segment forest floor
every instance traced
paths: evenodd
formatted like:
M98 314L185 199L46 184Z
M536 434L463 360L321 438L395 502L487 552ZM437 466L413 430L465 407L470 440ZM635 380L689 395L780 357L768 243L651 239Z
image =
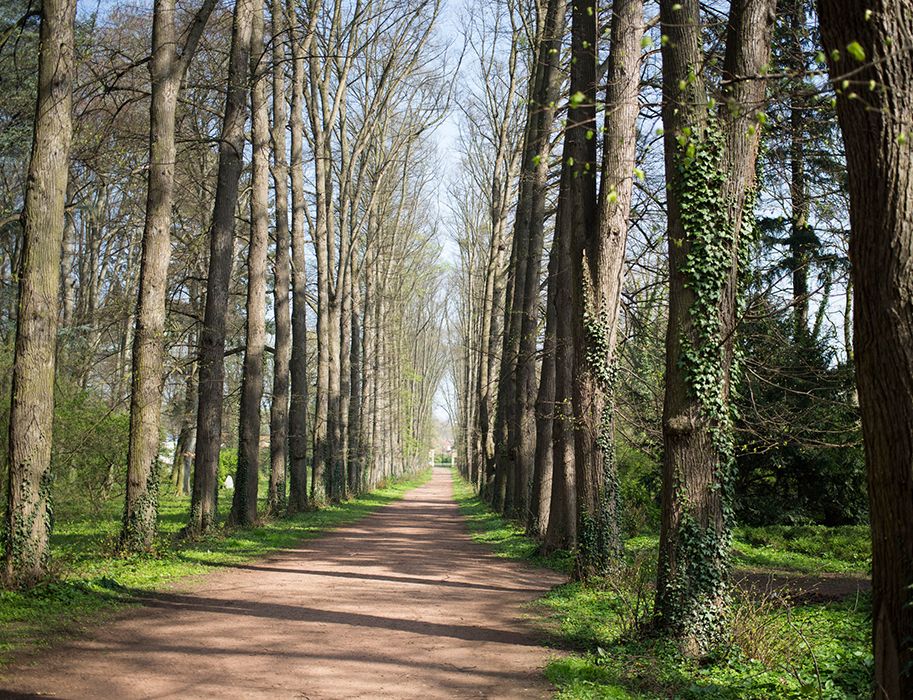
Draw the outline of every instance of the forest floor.
M437 468L431 481L353 524L249 563L226 562L223 570L156 592L138 589L127 592L143 606L123 612L79 638L61 642L0 671L0 696L79 698L197 697L408 698L547 698L552 692L540 669L556 654L540 646L545 634L529 623L529 604L565 580L565 576L530 563L499 558L473 540L454 500L450 470Z

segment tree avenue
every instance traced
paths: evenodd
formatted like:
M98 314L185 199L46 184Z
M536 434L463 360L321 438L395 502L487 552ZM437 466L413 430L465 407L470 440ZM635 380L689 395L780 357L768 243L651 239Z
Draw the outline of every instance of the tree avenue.
M79 6L75 0L11 0L0 9L0 489L4 506L0 579L20 615L51 587L81 581L90 561L141 566L242 533L289 531L438 463L449 464L463 510L540 564L557 568L573 582L546 597L580 654L549 662L545 675L567 697L667 697L913 697L913 79L912 0L656 0L451 0L155 0L149 7Z

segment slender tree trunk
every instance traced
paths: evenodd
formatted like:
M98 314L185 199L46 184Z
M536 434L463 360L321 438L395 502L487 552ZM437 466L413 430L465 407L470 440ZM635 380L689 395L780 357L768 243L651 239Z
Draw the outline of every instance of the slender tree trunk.
M32 149L22 218L23 242L19 270L19 298L9 426L7 503L2 576L7 586L29 586L46 575L51 525L50 496L50 462L52 443L54 380L60 282L60 257L65 221L65 204L72 133L72 93L74 74L74 44L75 0L44 0L41 7L38 89Z
M272 395L270 415L270 476L268 496L268 514L276 516L286 509L286 472L288 468L289 406L289 380L291 345L291 327L289 297L290 289L290 237L288 213L289 200L288 183L289 171L286 153L286 131L288 120L286 97L285 65L287 57L285 42L289 37L282 0L272 0L273 82L273 119L271 135L273 158L272 171L275 195L274 319L275 327L275 342Z
M331 409L330 398L332 387L330 372L330 346L333 336L332 307L329 274L330 263L328 221L330 210L327 200L329 196L327 192L328 144L324 143L323 135L315 138L315 182L317 209L314 237L317 271L317 378L314 435L314 457L311 488L311 496L315 503L323 503L331 492L327 483L332 476L330 432L328 423Z
M579 363L574 390L575 436L575 465L579 544L577 552L576 575L583 579L603 574L618 564L622 553L618 475L614 447L614 387L616 367L615 351L619 308L623 286L626 243L635 168L636 128L639 106L641 40L644 32L643 0L615 0L612 10L610 50L605 101L610 107L605 116L602 169L597 226L578 230L574 254L574 277L577 282L574 299L574 341Z
M340 388L337 423L338 429L337 460L339 464L339 497L346 498L349 494L351 482L350 467L349 422L351 395L351 356L352 336L351 258L348 263L344 263L347 268L339 284L340 304L339 364Z
M554 245L557 263L555 271L554 301L556 309L568 311L556 314L555 392L555 411L556 423L553 428L553 467L551 520L547 532L546 547L574 546L577 542L575 437L576 424L573 401L575 379L578 369L585 359L576 355L573 312L577 288L583 280L575 276L574 254L580 238L595 228L597 209L597 154L595 134L596 124L597 14L586 0L573 0L572 7L570 101L565 132L561 180L559 194L556 241ZM566 500L570 505L567 523L560 522L563 508L555 507L559 500Z
M790 252L792 271L794 326L794 337L796 341L809 336L809 294L808 281L811 259L810 250L814 234L809 221L810 207L806 172L805 135L804 123L806 118L801 102L809 97L795 93L790 99L789 112L790 128L789 139L791 220L790 225ZM806 32L805 0L790 0L788 7L790 44L788 49L787 68L793 75L793 79L805 79L805 55L802 42Z
M247 114L247 93L254 0L237 0L234 11L225 108L219 151L217 185L210 234L210 246L206 301L200 344L198 424L191 512L186 534L196 537L208 531L216 519L216 482L221 441L224 371L225 331L233 253L235 217L245 138L244 131Z
M127 479L122 526L119 545L124 551L148 551L156 534L159 472L158 467L163 371L165 309L170 255L174 175L176 154L175 127L177 102L182 80L215 2L206 0L188 29L186 40L179 55L175 0L156 0L153 15L153 42L150 69L152 88L149 136L149 170L137 314L132 363L132 382Z
M348 429L349 461L349 490L354 496L363 492L362 421L362 403L363 387L362 383L363 365L361 315L362 314L359 283L353 279L352 286L350 388L351 397L349 407Z
M251 78L252 152L250 208L251 223L247 265L248 275L246 319L246 338L239 413L239 437L238 458L232 507L228 522L237 525L249 525L256 522L259 473L259 453L261 418L261 405L264 388L263 371L265 344L266 273L269 239L269 114L267 98L267 85L268 77L263 38L264 24L262 0L255 0L252 17L250 62Z
M195 411L197 406L196 361L193 362L186 372L185 383L185 396L181 419L181 426L175 452L172 470L172 485L177 495L189 495L189 489L186 489L184 475L187 468L188 458L192 464L192 457L195 450L195 438L196 420Z
M913 167L910 142L913 119L913 78L909 50L913 37L913 15L907 2L888 0L869 5L821 0L819 6L824 47L830 58L830 75L838 87L837 114L846 145L850 201L852 284L855 291L854 318L855 363L867 465L872 539L872 616L875 698L890 700L913 697L913 488L913 266ZM845 47L854 42L862 49L864 62L857 61Z
M571 339L560 335L559 290L562 285L570 293L568 234L567 228L562 222L566 208L558 214L549 262L549 279L547 295L547 321L552 319L552 328L546 328L546 350L550 344L551 353L543 358L538 405L540 419L547 419L550 427L538 423L536 470L544 473L550 464L551 476L551 489L548 520L541 547L543 552L574 547L576 540L576 501L574 491L573 438L565 436L568 420L570 397L558 393L561 381L566 386L570 379L566 374L572 370L568 349ZM543 386L542 381L552 384ZM566 305L570 300L564 299Z
M550 260L548 279L548 295L539 386L535 406L535 448L530 515L527 521L527 529L541 541L545 539L551 518L550 514L553 485L553 461L552 440L554 409L555 381L555 338L556 310L553 302L554 266ZM565 500L558 504L559 509L565 507Z
M506 331L504 357L513 367L502 367L502 377L507 391L504 397L504 419L507 425L506 438L508 463L505 468L514 474L515 486L514 510L531 526L536 519L544 528L547 522L547 505L551 490L550 457L537 466L536 428L540 421L536 416L537 391L536 362L542 258L544 245L545 216L551 149L551 138L560 83L561 42L565 29L566 0L548 0L543 21L542 37L538 47L532 92L527 117L527 136L521 168L520 191L514 231L515 246L524 251L515 272L514 295L510 312L510 329ZM554 387L552 373L547 390L550 416ZM547 480L548 484L534 482L537 476ZM531 490L535 492L536 498L529 496ZM547 429L551 440L551 426Z
M303 160L304 122L303 124L305 65L304 47L296 13L296 4L289 0L287 7L293 58L291 114L290 121L291 143L290 159L291 179L292 225L291 241L292 253L292 345L290 365L291 389L289 416L289 513L304 511L308 504L307 471L308 417L307 328L307 284L305 246L305 203Z
M502 282L505 250L503 221L496 221L492 218L492 237L485 274L485 285L481 311L482 334L479 340L479 366L477 378L478 408L476 432L479 467L483 472L482 489L496 510L503 511L505 503L507 476L505 470L495 473L493 458L494 454L493 424L494 418L494 400L496 393L496 351L498 340L497 300L503 296Z
M719 639L725 618L732 520L731 515L733 445L729 395L733 340L735 331L740 250L744 250L748 232L741 231L743 219L752 216L756 158L760 133L757 113L763 110L765 97L764 67L768 63L775 0L741 1L731 4L723 75L724 87L719 113L712 119L701 72L702 40L699 2L691 0L679 3L663 0L661 7L662 32L669 37L663 45L664 122L668 211L670 278L666 368L666 389L663 418L664 450L661 535L655 611L657 628L678 640L685 654L704 655Z

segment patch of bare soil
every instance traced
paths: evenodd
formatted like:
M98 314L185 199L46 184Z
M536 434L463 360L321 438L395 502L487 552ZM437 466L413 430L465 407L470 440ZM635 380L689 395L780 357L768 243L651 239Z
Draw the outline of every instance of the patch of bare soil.
M860 575L824 573L812 575L783 572L736 571L734 577L738 588L759 596L767 596L774 594L781 597L790 605L805 605L841 601L869 591L871 587L869 579Z

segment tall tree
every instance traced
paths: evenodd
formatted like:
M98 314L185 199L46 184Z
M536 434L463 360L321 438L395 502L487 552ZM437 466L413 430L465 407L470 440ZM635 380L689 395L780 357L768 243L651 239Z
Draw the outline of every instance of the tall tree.
M913 76L908 49L913 41L913 13L908 2L896 0L869 3L820 0L819 6L823 44L829 60L829 73L837 89L837 113L846 146L851 222L850 254L853 290L854 355L868 475L872 547L874 696L888 700L913 696L913 484L913 219L913 173L910 142L913 137Z
M252 23L256 5L260 5L259 0L237 0L234 9L226 95L220 144L217 183L209 241L210 245L205 308L200 343L197 437L190 519L186 531L189 536L199 536L210 529L216 518L216 481L222 437L222 426L226 314L229 300L229 285L233 259L235 216L244 149Z
M537 460L538 424L549 432L551 425L536 415L546 415L536 408L541 386L537 385L536 366L542 260L544 245L547 196L553 125L561 77L560 67L562 38L565 30L567 0L548 0L542 22L542 36L536 58L532 98L528 109L526 137L514 234L515 240L519 237L514 295L510 308L510 325L505 338L516 344L515 398L504 407L506 412L508 459L517 460L512 468L514 476L515 512L525 517L526 524L543 535L548 521L548 510L551 494L551 459L542 452L543 460ZM544 347L543 362L545 384L543 398L549 416L552 412L554 369L553 348ZM504 347L509 363L513 357L513 349ZM527 502L528 483L532 483L531 494ZM552 441L550 433L542 439Z
M155 0L153 12L152 53L149 67L152 87L149 132L149 166L144 234L132 363L131 422L127 480L120 545L125 551L145 551L151 546L156 532L164 342L165 306L168 270L171 252L171 231L176 150L175 139L176 108L181 85L209 17L215 5L215 0L206 0L186 28L179 35L175 0Z
M265 47L263 42L264 24L262 2L258 2L254 8L251 30L250 64L251 78L251 140L252 146L250 212L251 221L247 263L246 337L239 414L239 446L233 501L229 522L238 525L249 525L256 522L259 473L259 458L265 339L266 275L269 232L268 216L269 166L269 119L266 89L268 77Z
M701 656L719 639L725 618L732 519L733 441L729 403L733 341L737 320L739 263L749 242L755 183L755 170L765 92L764 70L769 61L775 0L738 0L730 5L719 109L714 113L706 82L700 3L695 0L664 1L659 5L663 37L663 111L665 166L668 196L669 314L666 344L666 380L663 425L664 444L661 531L655 614L658 627L679 640L684 653Z
M51 516L49 496L51 446L53 423L54 383L60 280L60 257L65 223L64 212L72 134L72 102L74 71L75 0L44 0L41 7L38 90L32 148L22 219L23 241L19 269L19 294L9 430L7 504L4 533L3 579L10 586L30 585L44 576L47 570Z
M275 206L274 306L275 339L272 394L270 409L270 474L268 496L268 512L273 515L281 513L286 505L286 475L288 464L290 354L291 350L291 326L289 302L291 261L290 256L288 165L286 150L286 133L288 118L285 75L287 58L288 24L282 0L272 0L271 10L272 24L273 63L272 125L271 136L273 159L272 173L274 182Z
M583 578L605 573L620 557L622 548L620 523L619 488L614 441L614 387L617 368L615 354L619 308L623 284L627 233L635 169L636 126L639 109L641 44L644 28L642 0L615 0L612 11L603 133L603 160L601 170L598 221L593 228L576 230L573 254L575 289L573 314L575 352L579 358L573 395L575 419L575 467L579 546L577 550L576 574Z
M292 258L292 344L290 364L291 389L289 415L289 512L294 513L305 509L308 503L307 454L309 438L308 421L307 310L306 241L305 237L306 207L303 170L304 124L303 117L306 74L306 57L312 41L321 3L317 0L312 4L307 25L302 27L296 11L297 4L292 0L288 0L287 9L292 59L292 91L290 125L290 158L292 219L291 236Z
M550 303L555 306L555 385L552 436L552 494L549 518L544 545L546 549L576 546L577 542L575 436L575 417L573 403L575 377L580 360L574 342L573 302L580 279L575 278L574 248L596 227L597 205L597 166L596 115L598 14L587 0L573 0L572 9L570 95L565 129L555 237L550 262Z

